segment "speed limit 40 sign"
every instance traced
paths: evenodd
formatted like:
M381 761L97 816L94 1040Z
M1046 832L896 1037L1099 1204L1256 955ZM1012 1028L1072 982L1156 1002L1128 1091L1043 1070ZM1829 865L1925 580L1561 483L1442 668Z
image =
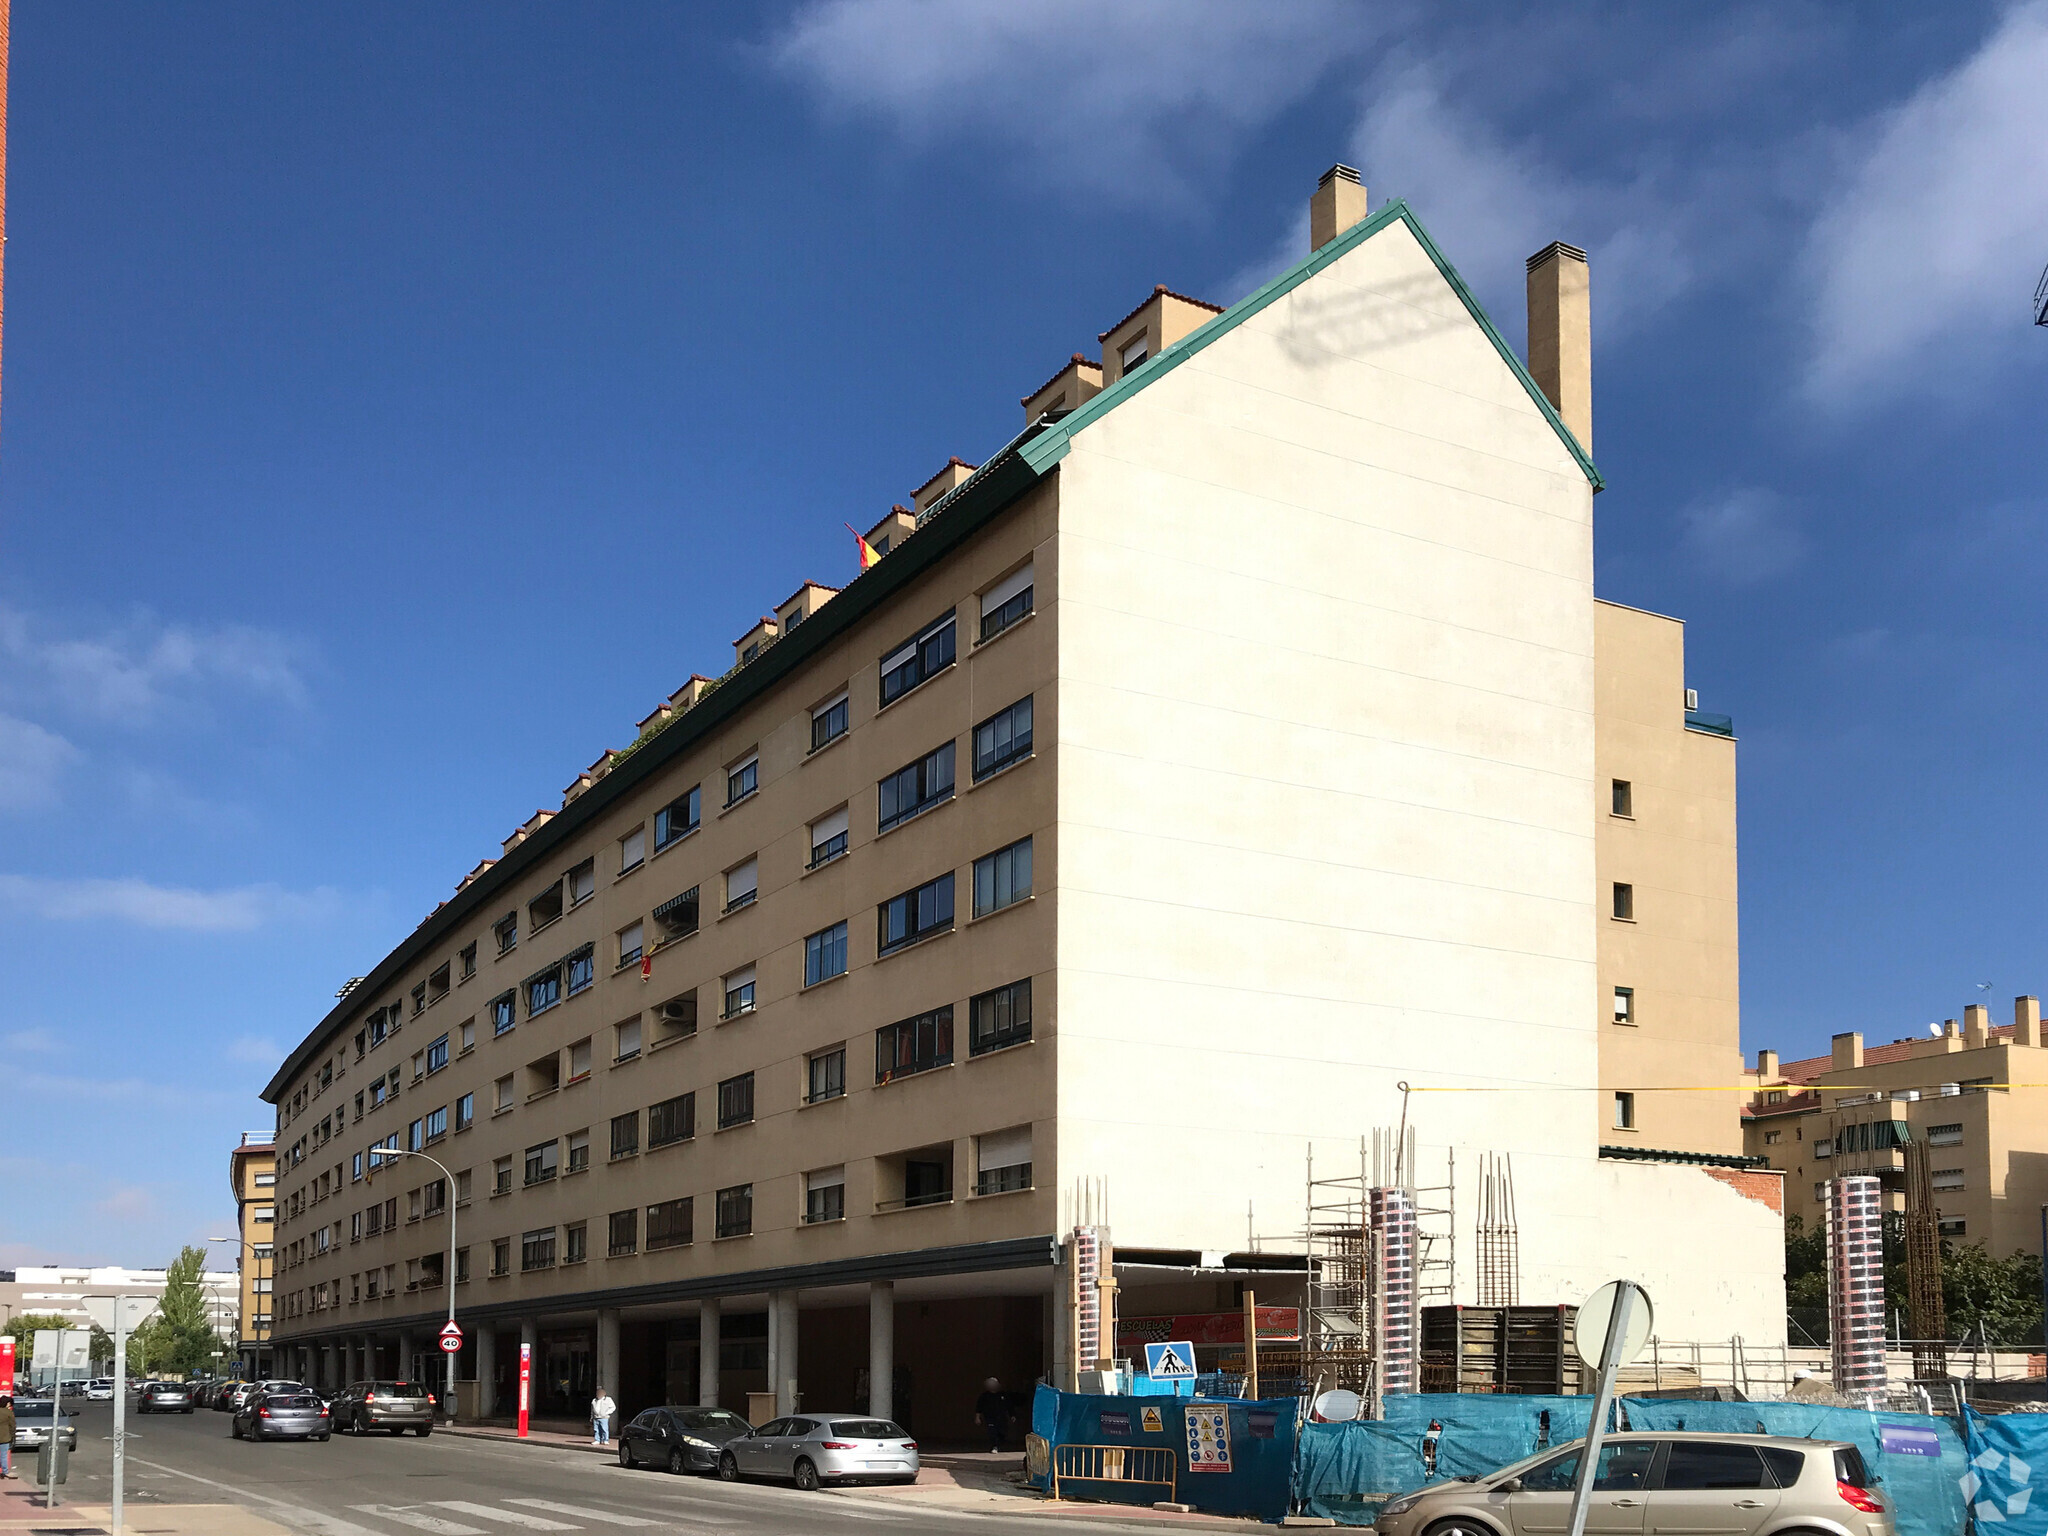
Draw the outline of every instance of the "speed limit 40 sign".
M444 1326L439 1335L439 1346L443 1352L452 1354L459 1352L463 1344L463 1336L461 1328L451 1319Z

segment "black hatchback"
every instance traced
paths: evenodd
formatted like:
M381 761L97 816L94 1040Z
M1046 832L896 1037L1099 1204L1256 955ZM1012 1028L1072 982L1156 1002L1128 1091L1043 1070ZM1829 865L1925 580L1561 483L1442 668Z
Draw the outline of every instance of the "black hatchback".
M645 1466L664 1468L671 1473L710 1472L715 1468L720 1449L730 1441L748 1433L751 1427L739 1416L724 1409L674 1406L647 1409L619 1431L619 1463L626 1468Z

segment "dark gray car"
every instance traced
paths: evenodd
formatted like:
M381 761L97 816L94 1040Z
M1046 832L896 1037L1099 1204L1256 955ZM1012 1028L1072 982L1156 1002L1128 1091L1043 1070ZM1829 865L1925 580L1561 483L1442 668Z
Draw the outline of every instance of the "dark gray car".
M387 1380L353 1382L336 1397L333 1405L334 1421L338 1427L360 1433L381 1429L397 1435L410 1430L422 1439L431 1432L434 1414L434 1401L423 1385L415 1382Z
M331 1418L326 1404L313 1392L259 1392L252 1394L231 1420L231 1435L237 1439L310 1438L325 1441L331 1434Z
M192 1413L194 1409L192 1389L184 1382L150 1381L144 1383L138 1395L136 1413L165 1412Z
M23 1450L36 1450L49 1439L53 1423L61 1424L61 1435L66 1448L75 1451L77 1444L76 1426L66 1421L75 1416L75 1410L65 1410L63 1421L55 1418L55 1402L49 1397L36 1398L18 1398L15 1402L15 1429L12 1448Z
M750 1426L739 1415L719 1408L669 1407L647 1409L619 1431L619 1460L623 1467L654 1466L676 1474L713 1471L720 1450L731 1441L750 1432Z

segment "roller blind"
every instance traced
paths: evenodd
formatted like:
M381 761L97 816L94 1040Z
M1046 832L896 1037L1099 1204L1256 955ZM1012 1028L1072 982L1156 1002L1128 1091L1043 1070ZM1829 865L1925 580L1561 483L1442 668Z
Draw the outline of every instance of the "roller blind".
M982 1135L977 1139L978 1170L987 1171L1016 1166L1032 1161L1032 1128L1027 1125Z
M757 860L750 859L727 874L727 905L755 892L757 888Z
M807 1189L814 1190L843 1186L845 1182L844 1169L841 1165L812 1172L807 1175Z
M847 808L842 808L818 820L811 825L811 843L815 847L847 832L849 825Z
M980 598L980 610L983 618L1033 584L1033 563L1027 562L1023 567L990 589Z

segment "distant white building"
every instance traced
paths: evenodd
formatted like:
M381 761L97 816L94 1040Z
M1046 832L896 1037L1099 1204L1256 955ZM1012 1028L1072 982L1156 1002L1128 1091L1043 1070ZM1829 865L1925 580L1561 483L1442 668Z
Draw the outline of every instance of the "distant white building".
M26 1267L0 1272L0 1325L24 1314L62 1316L82 1329L91 1326L84 1298L115 1295L162 1295L167 1281L167 1270L104 1266L100 1267ZM209 1317L229 1356L234 1355L239 1334L239 1304L240 1276L232 1270L202 1272L201 1285L207 1296Z

